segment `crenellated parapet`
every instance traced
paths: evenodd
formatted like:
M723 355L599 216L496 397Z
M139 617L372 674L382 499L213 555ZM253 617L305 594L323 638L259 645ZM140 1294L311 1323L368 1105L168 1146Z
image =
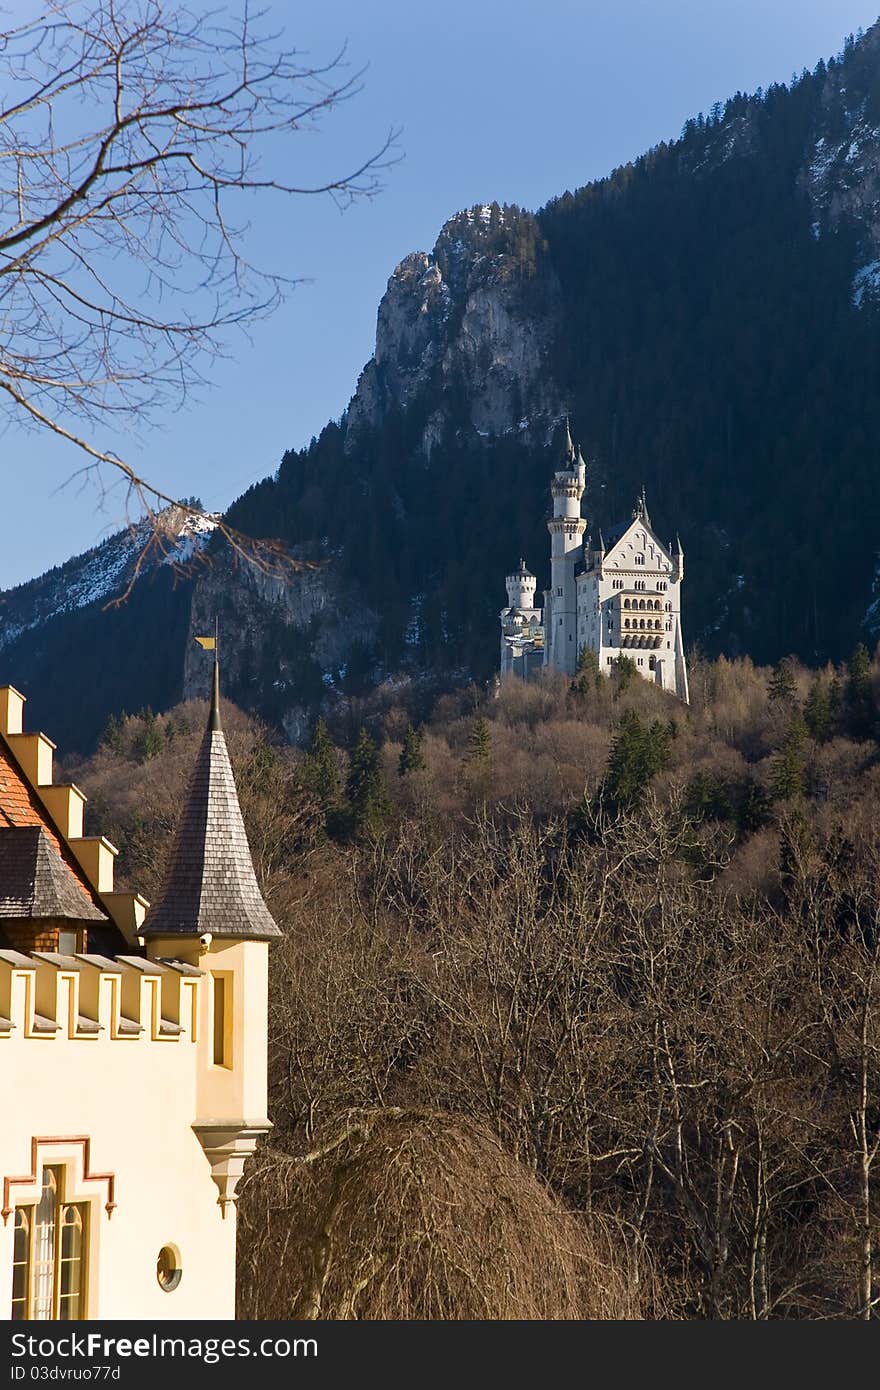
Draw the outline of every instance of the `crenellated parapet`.
M152 961L135 956L121 956L114 959L91 953L66 955L55 952L0 950L0 1056L4 1046L24 1041L57 1042L194 1043L198 1042L202 970L190 964L174 960Z

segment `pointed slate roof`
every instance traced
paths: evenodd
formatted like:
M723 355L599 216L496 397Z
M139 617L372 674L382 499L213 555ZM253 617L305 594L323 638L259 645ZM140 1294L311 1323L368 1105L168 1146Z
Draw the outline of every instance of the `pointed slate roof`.
M40 825L6 826L0 832L0 919L60 919L83 923L108 920L105 913L92 901L65 864L44 827Z
M570 430L570 420L567 414L565 420L565 437L563 442L562 453L563 460L568 463L574 463L576 459L576 453Z
M157 900L148 912L139 935L147 937L174 935L197 937L210 932L213 936L255 940L274 938L281 935L262 897L255 875L219 712L219 669L215 660L211 709L208 724L194 767L168 870Z
M644 484L637 498L635 507L632 514L633 520L640 520L650 527L651 521L648 511Z

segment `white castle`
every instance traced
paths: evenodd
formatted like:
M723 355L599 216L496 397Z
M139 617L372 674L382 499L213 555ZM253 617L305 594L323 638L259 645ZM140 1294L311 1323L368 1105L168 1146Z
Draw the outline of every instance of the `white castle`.
M681 589L685 562L680 541L665 547L652 528L643 491L629 522L607 547L600 532L595 547L590 537L583 541L587 524L580 511L586 483L586 465L567 428L562 468L555 472L552 483L553 517L547 522L551 537L551 587L544 591L544 611L535 606L537 581L524 562L505 579L509 606L501 611L501 673L528 678L544 667L574 676L582 648L594 652L605 674L620 657L632 659L639 674L688 703L688 683L681 622Z

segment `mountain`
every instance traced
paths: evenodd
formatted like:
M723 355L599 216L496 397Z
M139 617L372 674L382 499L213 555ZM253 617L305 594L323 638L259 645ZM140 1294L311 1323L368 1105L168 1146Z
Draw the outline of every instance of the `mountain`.
M29 718L72 747L89 748L95 743L110 713L165 707L182 693L182 652L187 642L192 583L183 577L209 543L215 522L169 507L159 518L160 545L150 544L154 532L144 521L123 529L95 547L23 585L0 593L0 678L16 685L29 695Z
M457 214L443 228L432 251L407 256L391 276L378 313L376 347L344 415L231 506L229 522L255 535L281 538L298 555L320 564L287 585L234 564L217 541L205 548L212 564L176 590L157 572L134 585L143 621L164 632L163 676L150 669L156 706L199 692L204 675L190 632L220 611L232 697L301 737L316 709L386 679L486 677L495 669L504 573L522 552L545 583L548 487L562 417L567 413L589 461L586 510L593 531L627 516L643 483L660 533L681 535L686 555L685 633L708 652L749 653L763 663L791 651L812 662L841 658L860 638L880 635L880 603L874 590L880 516L877 482L880 417L880 23L810 74L750 96L739 93L612 176L557 198L536 213L494 203ZM44 580L0 604L13 636L2 642L0 664L25 684L66 650L68 690L77 685L70 634L112 651L126 621L97 603L72 613L41 606ZM112 699L130 709L143 703L133 669L115 683ZM91 733L114 704L84 687ZM77 589L85 562L75 561L62 584Z

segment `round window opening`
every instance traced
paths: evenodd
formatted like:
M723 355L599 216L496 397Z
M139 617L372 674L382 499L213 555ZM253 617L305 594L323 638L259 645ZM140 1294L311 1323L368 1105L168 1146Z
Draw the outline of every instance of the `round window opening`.
M172 1292L179 1286L182 1276L180 1253L174 1245L166 1245L160 1250L157 1261L157 1279L160 1286L165 1292Z

